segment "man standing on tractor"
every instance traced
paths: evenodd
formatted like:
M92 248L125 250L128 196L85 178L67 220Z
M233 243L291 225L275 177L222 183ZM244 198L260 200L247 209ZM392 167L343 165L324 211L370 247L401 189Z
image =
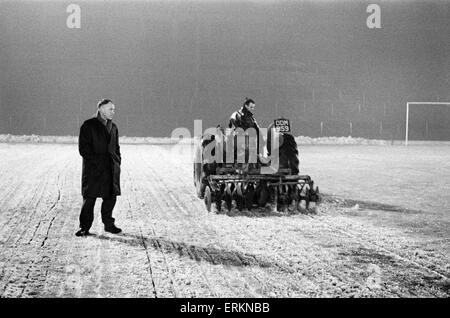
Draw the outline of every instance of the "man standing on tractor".
M255 138L256 136L256 145L249 141L248 145L252 144L256 146L256 156L260 158L262 152L260 152L260 142L261 138L260 133L260 128L256 120L253 115L255 108L255 103L253 99L246 98L241 108L233 113L230 118L229 124L229 128L234 129L241 129L249 134L250 138ZM257 133L252 137L251 136L250 130L254 129L254 133ZM251 163L257 163L256 162L248 162ZM250 158L249 156L249 160L252 161ZM247 147L247 151L249 150Z
M255 103L253 99L246 98L244 103L240 110L236 111L231 115L229 123L229 128L241 128L246 131L248 128L254 128L258 134L259 132L259 127L253 115L253 112L255 108Z

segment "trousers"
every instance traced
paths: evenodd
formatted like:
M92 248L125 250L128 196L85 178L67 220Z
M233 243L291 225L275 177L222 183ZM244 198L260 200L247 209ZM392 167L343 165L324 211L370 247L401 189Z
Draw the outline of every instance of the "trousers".
M94 220L94 209L96 198L90 197L83 197L83 202L79 219L80 223L80 228L88 231L91 227ZM107 198L102 198L103 201L101 207L101 213L102 221L105 227L109 227L113 225L115 220L112 216L113 209L116 203L116 196L112 196Z

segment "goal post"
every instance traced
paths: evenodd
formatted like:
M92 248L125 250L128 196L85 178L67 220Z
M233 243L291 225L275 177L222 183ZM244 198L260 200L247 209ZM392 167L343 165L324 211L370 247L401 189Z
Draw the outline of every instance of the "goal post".
M410 105L446 105L450 106L450 102L407 102L406 107L406 112L405 139L405 146L408 146L409 130L409 113Z

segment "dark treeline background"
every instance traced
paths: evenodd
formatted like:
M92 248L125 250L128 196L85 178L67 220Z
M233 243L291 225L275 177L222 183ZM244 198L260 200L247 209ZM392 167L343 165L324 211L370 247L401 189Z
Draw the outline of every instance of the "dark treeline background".
M116 120L121 136L169 136L175 127L186 127L193 131L193 119L202 119L204 128L227 123L230 114L240 106L247 95L257 101L256 117L263 127L276 117L283 116L291 119L295 135L356 136L374 138L404 138L406 101L450 101L450 3L445 1L298 2L274 1L158 1L72 1L0 1L0 133L56 135L77 135L80 123L94 113L97 101L102 97L112 98L117 108ZM411 139L450 139L450 107L440 106L425 107L419 106L411 110ZM71 2L81 5L81 29L68 29L66 8ZM381 29L367 29L368 3L378 3L381 8Z

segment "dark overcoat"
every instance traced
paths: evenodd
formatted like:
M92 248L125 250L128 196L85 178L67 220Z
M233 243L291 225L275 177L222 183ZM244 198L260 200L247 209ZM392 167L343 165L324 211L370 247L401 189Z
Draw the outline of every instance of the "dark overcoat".
M120 174L121 156L119 143L117 126L111 122L111 129L109 133L107 128L98 118L94 117L85 121L80 129L79 140L79 154L83 157L82 174L82 193L83 197L106 197L121 195L120 182Z

